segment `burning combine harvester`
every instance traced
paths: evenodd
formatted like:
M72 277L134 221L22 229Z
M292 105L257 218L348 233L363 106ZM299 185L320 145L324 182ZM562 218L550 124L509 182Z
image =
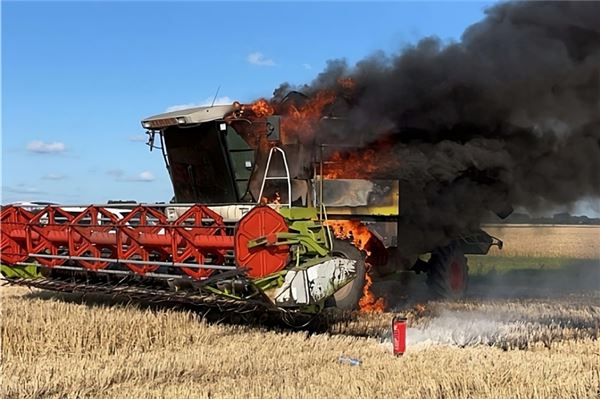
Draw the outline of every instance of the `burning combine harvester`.
M460 297L466 290L468 268L464 254L486 254L491 246L502 243L473 226L437 241L410 239L404 232L402 181L388 171L403 167L384 140L369 142L366 137L343 138L346 120L334 116L334 97L322 91L311 99L294 91L278 102L261 100L249 105L236 104L194 108L161 114L143 120L151 149L161 149L174 189L174 200L168 204L128 204L92 205L83 209L51 205L33 212L17 206L4 207L1 216L3 273L12 283L68 292L101 292L158 301L168 301L215 306L226 311L276 313L287 319L319 313L326 305L346 309L382 309L383 303L369 293L371 269L381 275L404 269L427 273L429 286L440 296ZM419 255L432 253L428 261L420 260Z

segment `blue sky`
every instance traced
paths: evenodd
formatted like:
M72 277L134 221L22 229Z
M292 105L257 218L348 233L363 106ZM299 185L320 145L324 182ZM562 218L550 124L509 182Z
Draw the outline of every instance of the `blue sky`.
M172 191L160 153L149 152L142 140L141 118L178 106L202 104L212 98L220 85L219 98L246 101L269 95L281 82L302 83L311 81L330 59L344 58L351 64L379 50L394 53L423 37L434 35L446 40L459 40L464 28L484 17L484 9L493 2L302 3L162 2L2 2L2 203L24 200L45 200L73 203L105 202L109 199L134 199L140 201L169 201Z

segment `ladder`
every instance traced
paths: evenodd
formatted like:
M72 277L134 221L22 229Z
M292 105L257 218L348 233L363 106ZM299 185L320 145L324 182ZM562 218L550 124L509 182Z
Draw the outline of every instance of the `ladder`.
M288 192L288 202L287 206L291 208L291 201L292 196L291 183L289 169L285 152L280 148L275 146L270 149L267 161L259 195L258 198L259 205L262 198L265 185L267 180L284 180L287 182ZM274 153L279 153L282 158L286 173L286 176L269 176L270 164Z

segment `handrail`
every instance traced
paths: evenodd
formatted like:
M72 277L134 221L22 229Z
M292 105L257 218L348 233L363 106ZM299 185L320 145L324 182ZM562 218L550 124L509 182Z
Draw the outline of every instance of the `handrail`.
M288 207L292 208L291 207L292 197L290 174L286 156L285 151L278 147L275 146L270 149L261 186L258 198L259 204L263 195L265 185L267 180L286 180L288 188ZM286 172L286 176L268 176L271 162L272 156L274 152L278 152L281 154Z

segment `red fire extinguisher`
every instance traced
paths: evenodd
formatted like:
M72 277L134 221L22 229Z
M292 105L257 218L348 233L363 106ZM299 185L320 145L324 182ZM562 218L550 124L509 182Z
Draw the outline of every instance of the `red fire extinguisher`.
M403 355L406 349L406 328L407 318L399 316L395 316L392 321L392 325L393 347L394 355L399 356Z

